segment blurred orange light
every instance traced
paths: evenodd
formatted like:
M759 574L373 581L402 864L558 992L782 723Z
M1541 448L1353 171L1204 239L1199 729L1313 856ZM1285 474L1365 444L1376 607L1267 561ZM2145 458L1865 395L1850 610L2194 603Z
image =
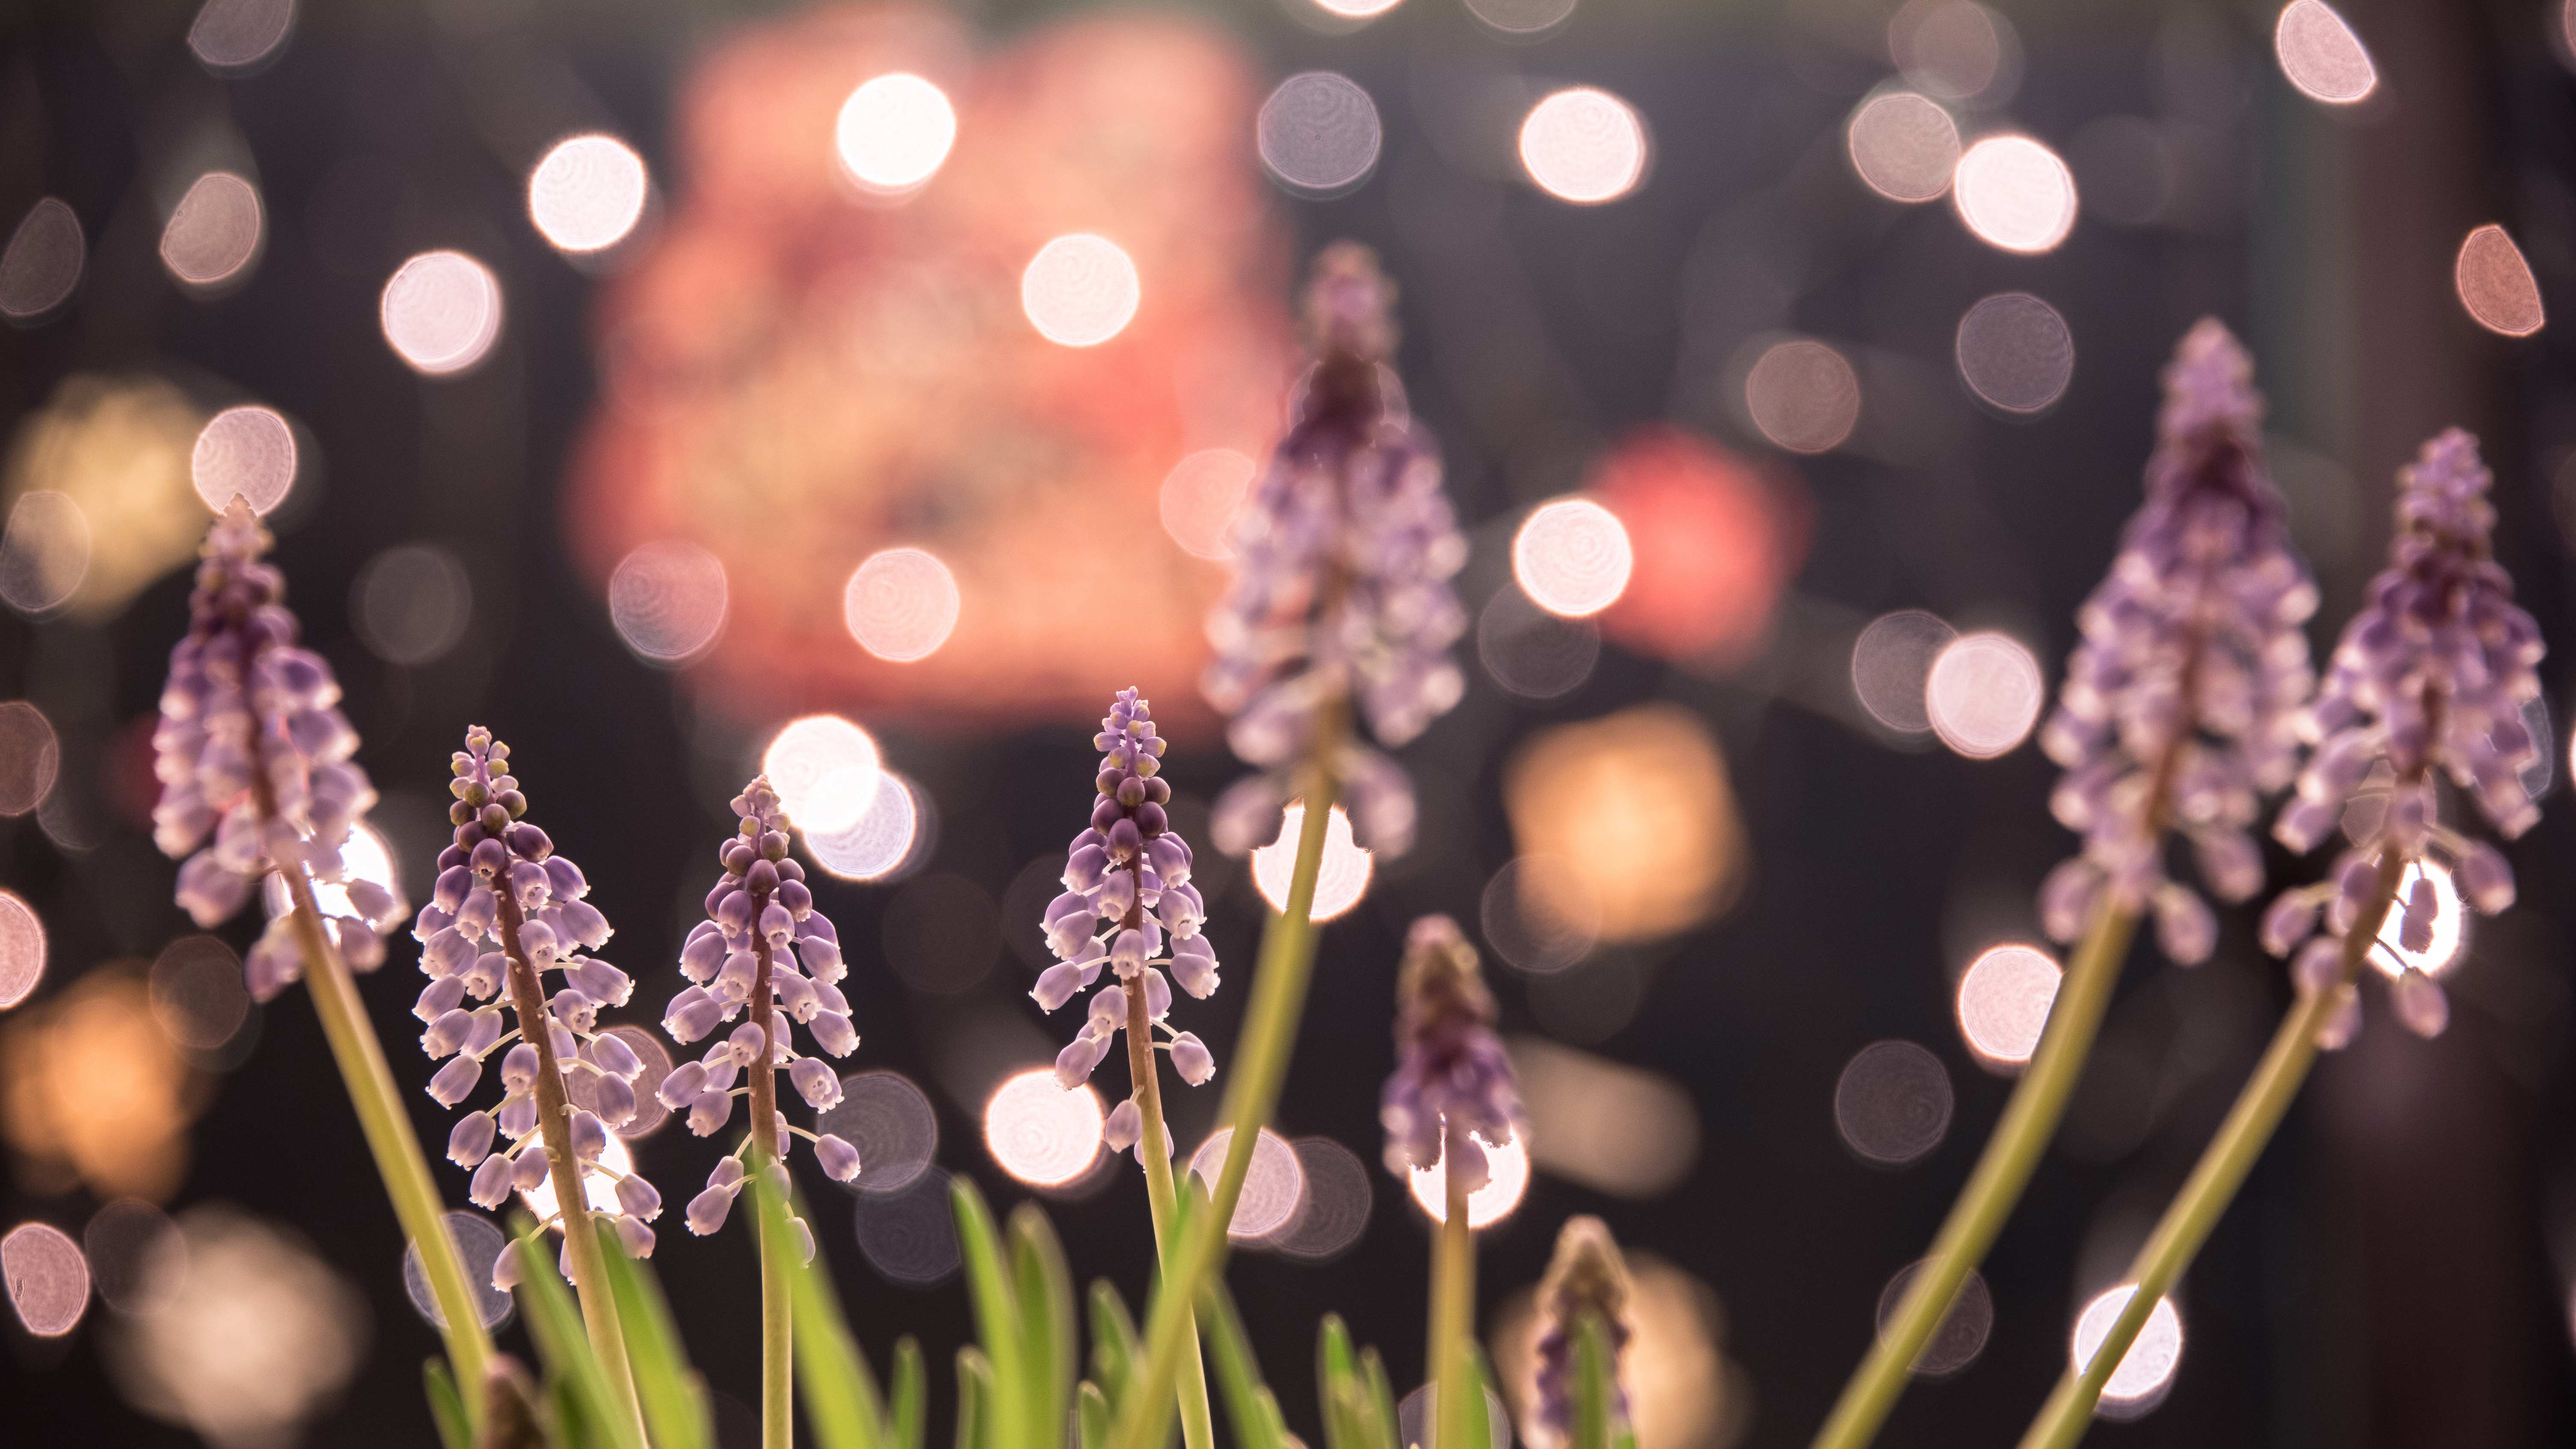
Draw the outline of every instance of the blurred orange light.
M55 1184L48 1192L84 1182L98 1193L165 1200L181 1181L186 1159L186 1127L203 1103L203 1085L156 1022L141 973L122 965L88 972L55 997L9 1020L0 1032L0 1125L28 1163L32 1179Z
M1619 517L1634 555L1626 590L1599 618L1604 635L1632 649L1721 670L1739 663L1762 645L1781 592L1805 561L1810 524L1808 504L1793 475L1769 477L1742 458L1680 428L1653 426L1629 434L1586 477L1586 491Z
M1523 876L1517 888L1563 919L1597 908L1602 942L1635 942L1672 934L1713 916L1732 900L1745 862L1742 827L1717 744L1699 717L1673 705L1645 705L1581 724L1557 726L1532 737L1505 768L1505 801L1517 849L1525 855L1551 854L1560 867ZM1561 904L1548 895L1556 889L1575 893Z

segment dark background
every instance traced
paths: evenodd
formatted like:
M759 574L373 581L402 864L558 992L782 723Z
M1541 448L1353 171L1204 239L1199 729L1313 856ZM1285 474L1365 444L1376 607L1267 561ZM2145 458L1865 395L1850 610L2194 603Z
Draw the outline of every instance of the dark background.
M1482 876L1510 853L1497 791L1504 744L1529 727L1668 696L1705 710L1725 746L1754 858L1747 891L1717 923L1606 966L1644 983L1634 1018L1592 1049L1676 1076L1697 1100L1704 1140L1692 1177L1654 1201L1620 1202L1542 1176L1481 1257L1489 1298L1536 1277L1563 1216L1586 1210L1710 1284L1752 1395L1743 1444L1803 1443L1863 1347L1887 1275L1920 1252L2008 1091L1959 1044L1949 1001L1964 919L2031 922L2028 891L2072 845L2045 815L2051 767L2029 747L1993 764L1894 749L1816 687L1821 621L1909 606L2015 628L2054 670L2136 492L2163 354L2195 316L2222 315L2257 351L2284 453L2325 462L2288 486L2326 592L2321 649L2378 556L2392 469L2443 423L2479 431L2498 479L2499 549L2546 634L2568 638L2567 543L2553 522L2552 481L2576 434L2564 325L2516 342L2476 330L2450 292L2449 255L2472 224L2501 220L2522 243L2553 306L2576 303L2576 93L2546 5L2352 0L2388 93L2357 117L2325 114L2280 81L2265 6L2002 3L2027 52L2014 117L2056 144L2106 113L2196 127L2191 206L2149 226L2084 219L2059 251L2027 259L1984 248L1939 207L1881 206L1841 169L1840 120L1883 74L1833 41L1849 4L1585 2L1541 44L1503 45L1447 0L1413 0L1356 35L1316 35L1268 0L1205 8L1277 73L1330 65L1376 95L1389 133L1378 176L1337 202L1277 201L1303 248L1356 235L1408 282L1404 369L1470 527L1574 482L1584 448L1633 424L1671 417L1758 447L1713 397L1714 362L1689 348L1688 305L1722 290L1742 233L1797 259L1785 324L1918 360L1947 383L1949 332L1966 303L2006 285L2049 296L2079 339L2073 390L2037 423L2006 423L1946 395L1932 445L1898 463L1847 452L1797 462L1817 510L1813 545L1766 659L1716 683L1611 649L1581 692L1536 708L1485 682L1411 753L1467 812L1328 933L1281 1125L1337 1137L1373 1164L1393 957L1405 921L1430 908L1472 919ZM90 271L68 316L0 339L0 415L21 416L74 370L160 370L211 398L237 387L301 418L329 462L324 490L279 542L311 635L342 670L379 784L426 789L469 720L512 741L542 821L591 876L630 970L667 960L724 822L693 781L693 713L667 676L634 663L561 557L557 476L592 396L587 283L525 225L519 171L487 145L474 78L498 48L568 68L665 178L667 107L691 57L758 6L388 0L307 7L283 59L250 79L213 81L186 56L184 3L0 8L0 217L62 195L91 237ZM2374 1007L2358 1043L2326 1063L2185 1284L2188 1350L2165 1404L2100 1440L2141 1445L2517 1445L2576 1441L2565 1275L2576 1269L2565 975L2576 830L2556 798L2513 855L2524 904L2474 937L2446 1037L2418 1043ZM1984 1269L1998 1305L1992 1342L1964 1375L1908 1393L1887 1443L1987 1443L2016 1434L2064 1362L2067 1322L2125 1258L2218 1119L2288 993L2236 911L2215 961L2186 975L2138 951L2062 1142ZM394 1275L400 1245L309 1011L288 995L200 1121L179 1205L219 1198L293 1225L374 1304L375 1346L315 1443L430 1444L416 1362L434 1347ZM1608 85L1646 113L1658 143L1650 180L1621 206L1580 210L1449 174L1420 117L1453 72L1493 66ZM336 166L384 157L503 273L512 311L500 354L464 384L423 382L378 337L376 289L419 238L322 222ZM1003 889L1067 835L1088 741L1068 729L978 740L886 727L886 752L939 802L939 868ZM1334 1309L1416 1380L1425 1237L1382 1175L1368 1237L1329 1267L1238 1257L1232 1278L1293 1426L1312 1433L1312 1324ZM67 789L90 789L112 731L151 711L187 585L173 574L105 627L0 623L0 692L42 703L65 733ZM272 231L257 277L219 302L182 297L152 257L159 216L139 182L174 112L224 106L257 155ZM0 824L0 876L45 915L59 984L185 930L148 839L122 826L72 855L23 820ZM968 1004L914 994L876 960L884 891L837 883L817 893L853 948L863 1063L910 1073L940 1107L944 1163L1006 1204L1027 1195L985 1159L975 1112L937 1089L936 1046L971 1007L1010 1012L1027 972L1009 953ZM416 536L450 540L476 563L475 667L415 678L366 654L339 603L375 551ZM1834 1078L1862 1044L1893 1036L1929 1045L1952 1070L1958 1116L1943 1147L1903 1172L1864 1167L1834 1135ZM97 1359L99 1308L67 1346L5 1330L0 1417L16 1444L186 1442L125 1406ZM750 1256L740 1234L692 1241L667 1217L657 1263L710 1383L746 1401L757 1378ZM967 1316L960 1292L888 1284L854 1250L851 1199L821 1189L816 1229L872 1358L909 1330L929 1349L939 1436ZM1126 1176L1053 1212L1077 1271L1141 1293L1142 1194ZM408 1088L410 944L401 937L370 1000ZM1453 360L1496 327L1529 359L1509 400ZM676 1205L714 1149L666 1132L641 1157ZM92 1204L0 1183L0 1215L76 1227ZM1423 225L1407 203L1464 189L1499 199L1469 228ZM1238 891L1211 928L1242 981L1259 916ZM1183 788L1211 794L1237 767L1209 750L1176 761ZM1229 989L1196 1018L1223 1062L1244 994ZM1003 3L980 15L1000 35L1066 7ZM1176 1135L1194 1142L1214 1101L1181 1095ZM1521 981L1503 980L1507 1024L1537 1030ZM445 1116L412 1098L424 1140L444 1140ZM2542 673L2562 719L2567 671L2554 657ZM2274 856L2276 881L2318 869Z

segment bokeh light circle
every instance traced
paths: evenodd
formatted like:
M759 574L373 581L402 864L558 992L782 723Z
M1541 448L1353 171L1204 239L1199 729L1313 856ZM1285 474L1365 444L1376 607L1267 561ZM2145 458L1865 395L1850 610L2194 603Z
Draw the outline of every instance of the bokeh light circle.
M1934 732L1954 751L1973 760L1997 757L2019 746L2035 725L2045 697L2039 664L2025 646L1998 632L1964 634L1947 645L1934 660L1926 681L1925 710Z
M2478 324L2501 335L2520 337L2538 332L2545 323L2545 310L2535 278L2522 252L2503 227L2492 224L2477 227L2465 238L2455 261L2455 288L2463 306Z
M1850 671L1856 697L1870 715L1887 728L1905 734L1923 734L1933 729L1927 709L1926 685L1934 662L1958 632L1937 616L1922 610L1899 610L1875 618L1854 640Z
M1954 1007L1964 1039L1983 1061L2007 1067L2026 1063L2037 1049L2062 978L2060 965L2044 951L2025 945L2007 943L1979 954L1959 980Z
M2002 411L2025 416L2046 411L2063 396L2071 380L2076 355L2072 335L2063 315L2043 299L2024 292L2006 292L1982 298L1963 315L1954 338L1954 355L1961 379L1979 399Z
M1256 143L1262 164L1275 179L1296 192L1319 196L1339 195L1362 183L1377 164L1384 132L1376 105L1365 90L1346 76L1326 70L1290 75L1265 100L1256 119Z
M0 1275L13 1308L26 1331L38 1337L61 1337L76 1327L86 1313L92 1285L88 1263L77 1241L46 1223L30 1222L17 1226L0 1239Z
M1483 1229L1509 1215L1520 1205L1530 1183L1531 1165L1525 1141L1517 1134L1511 1142L1498 1146L1483 1143L1488 1167L1488 1181L1467 1196L1468 1222L1470 1229ZM1434 1222L1445 1222L1447 1197L1446 1158L1427 1169L1416 1167L1409 1172L1409 1189L1414 1200Z
M2047 252L2064 240L2077 219L2078 203L2073 174L2055 152L2035 139L2019 135L1997 135L1978 141L1962 155L1953 177L1952 196L1959 215L1973 234L1999 249L2024 254Z
M943 165L955 143L958 125L954 106L941 88L917 74L899 72L876 76L855 89L840 108L835 127L835 153L844 172L863 189L882 194L904 194L925 185Z
M2167 1386L2178 1366L2185 1336L2179 1316L2169 1298L2160 1300L2150 1312L2139 1333L2103 1386L2103 1399L2115 1403L2132 1403L2158 1394ZM2136 1291L2135 1285L2121 1285L2094 1297L2079 1317L2071 1336L2071 1359L2075 1372L2083 1373Z
M1299 1153L1283 1138L1264 1127L1260 1132L1228 1229L1228 1236L1237 1241L1264 1239L1288 1226L1299 1212L1307 1188ZM1235 1132L1231 1127L1217 1130L1192 1154L1188 1170L1198 1175L1212 1196Z
M1962 147L1957 125L1947 109L1927 97L1913 92L1897 91L1876 95L1854 111L1846 127L1846 151L1856 173L1875 193L1894 201L1917 203L1938 199L1948 190Z
M1309 918L1316 922L1330 921L1351 910L1366 893L1373 871L1373 853L1357 845L1345 809L1335 804L1327 820L1325 842ZM1291 803L1283 813L1280 833L1273 843L1255 848L1250 856L1254 884L1273 911L1284 911L1294 870L1297 847L1306 811L1302 803Z
M1525 117L1518 136L1519 155L1530 178L1538 187L1565 201L1588 205L1609 202L1629 193L1643 176L1649 149L1644 124L1634 109L1619 97L1598 88L1576 87L1554 92L1540 100Z
M1830 345L1811 339L1787 339L1772 344L1762 352L1747 373L1744 386L1747 415L1765 438L1785 450L1806 454L1824 454L1847 440L1857 423L1861 405L1860 379L1848 360Z
M265 230L264 212L257 188L246 177L218 170L199 177L184 194L165 225L159 247L160 257L174 279L201 290L218 287L238 276L261 252Z
M642 157L627 143L606 133L571 136L552 147L532 170L527 187L530 220L552 245L567 253L586 254L610 248L630 235L642 216L649 196L649 176Z
M1105 1116L1100 1094L1086 1083L1067 1090L1057 1084L1052 1068L1024 1071L1003 1082L988 1101L983 1115L987 1149L1001 1169L1023 1182L1038 1187L1061 1186L1087 1173L1101 1150Z
M725 624L729 603L728 579L721 561L700 546L679 539L643 543L625 556L613 572L607 589L610 618L622 641L637 655L656 664L678 664L692 659L714 642Z
M1545 503L1532 512L1515 535L1512 556L1515 579L1532 601L1553 613L1572 618L1588 617L1610 607L1623 594L1635 565L1629 533L1618 517L1600 503L1584 498L1565 498Z
M859 1192L879 1196L902 1192L913 1185L935 1160L939 1139L938 1120L931 1102L918 1086L899 1072L879 1068L845 1077L841 1102L819 1114L816 1128L842 1137L860 1152L861 1174L850 1186Z
M444 1214L446 1227L479 1317L486 1328L500 1327L512 1314L514 1303L512 1295L492 1287L493 1270L502 1253L514 1250L502 1229L480 1213L455 1209ZM401 1265L404 1289L415 1311L432 1327L444 1331L447 1325L416 1241L407 1241Z
M1259 469L1251 457L1232 449L1214 448L1188 454L1166 475L1159 494L1159 515L1165 530L1184 551L1198 558L1220 561L1234 557L1232 539L1235 525Z
M884 550L869 557L851 575L843 591L843 618L850 633L869 653L891 662L913 662L928 657L945 642L957 624L961 606L960 590L951 569L928 551L909 547Z
M894 772L881 770L874 797L859 817L840 829L822 832L807 830L803 837L806 851L823 870L840 878L864 881L880 879L895 874L918 856L925 805L916 787Z
M1069 347L1090 347L1107 341L1125 329L1141 303L1141 282L1132 258L1114 242L1094 234L1078 233L1056 237L1041 248L1023 273L1021 291L1023 309L1031 324L1048 340Z
M433 662L449 653L464 636L472 613L473 586L463 563L449 550L435 543L402 544L378 554L363 566L352 588L352 616L361 637L371 651L390 663L411 667Z
M210 418L198 434L191 455L191 479L194 489L210 510L221 513L235 496L245 497L254 512L266 515L287 498L298 473L299 455L293 426L278 412L262 406L245 405L223 409Z
M0 889L0 1011L17 1006L29 997L43 978L48 958L48 938L42 923L30 905L14 893Z
M499 337L504 309L498 279L482 262L460 251L440 250L412 256L391 276L380 299L380 323L387 342L409 367L427 376L450 376L467 370L483 360Z
M1937 1057L1914 1042L1892 1040L1873 1043L1854 1055L1838 1077L1833 1102L1836 1127L1843 1141L1857 1155L1874 1165L1898 1167L1918 1160L1941 1144L1950 1123L1954 1098L1948 1076Z
M1917 1377L1940 1378L1962 1371L1979 1356L1991 1333L1995 1314L1992 1292L1981 1275L1972 1269L1957 1291L1953 1303L1940 1324L1918 1352L1910 1371ZM1908 1265L1892 1276L1880 1295L1876 1318L1881 1335L1897 1313L1916 1274L1929 1262L1928 1258Z
M2447 976L2460 964L2467 938L2468 918L2451 870L2440 864L2418 858L2408 863L2400 879L2396 907L2388 912L2369 955L2370 964L2393 981L2410 969L2435 977ZM2422 951L2409 950L2402 944L2404 905L2420 881L2431 882L2435 903L2431 937Z
M42 711L29 701L18 700L0 703L0 817L20 817L38 809L50 794L59 776L61 751L59 735Z
M187 44L205 68L219 75L239 75L254 70L275 57L293 30L297 7L296 0L205 0L188 30Z
M12 233L6 249L0 251L0 315L21 326L41 322L72 296L85 267L86 239L76 213L61 199L47 195L33 204Z
M2295 88L2312 99L2328 104L2345 105L2362 101L2378 87L2377 71L2363 43L2342 16L2320 0L2293 0L2279 13L2274 32L2274 51L2283 74Z
M876 799L883 771L874 739L858 725L837 715L813 715L797 719L780 730L764 752L762 765L793 825L809 834L831 834L862 820Z

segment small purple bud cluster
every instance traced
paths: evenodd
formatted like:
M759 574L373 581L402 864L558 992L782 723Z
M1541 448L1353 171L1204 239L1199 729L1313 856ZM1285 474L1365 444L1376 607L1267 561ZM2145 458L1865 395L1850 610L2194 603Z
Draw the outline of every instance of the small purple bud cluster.
M1381 1120L1386 1133L1385 1164L1400 1179L1413 1169L1428 1170L1442 1161L1444 1125L1460 1150L1449 1180L1471 1193L1488 1181L1486 1149L1507 1146L1526 1125L1514 1069L1494 1029L1498 1009L1480 974L1478 954L1448 916L1434 915L1417 919L1410 932L1398 982L1397 1065L1381 1093Z
M428 982L414 1010L427 1025L420 1042L431 1059L446 1061L426 1089L443 1107L456 1108L478 1087L487 1057L506 1046L500 1068L503 1100L459 1119L448 1141L449 1160L474 1171L468 1197L488 1211L547 1180L551 1164L540 1119L546 1097L564 1103L578 1176L612 1182L619 1209L612 1222L631 1257L649 1256L661 1197L642 1177L618 1172L601 1161L610 1131L633 1120L642 1062L620 1037L597 1030L598 1011L628 1002L634 983L620 968L580 953L603 946L613 931L602 913L585 900L590 888L578 865L554 851L546 832L524 818L529 804L509 770L509 747L478 725L451 759L454 839L439 857L436 885L413 925ZM521 1012L514 1028L503 1023L514 959L530 969L539 1001L534 1024ZM548 1062L562 1079L584 1074L591 1108L572 1106L562 1089L546 1090L540 1079ZM548 972L561 972L562 986L548 996L543 985Z
M1147 1019L1170 1037L1163 1046L1185 1083L1201 1086L1215 1073L1212 1055L1194 1032L1175 1032L1165 1023L1173 997L1163 966L1192 998L1205 999L1219 986L1218 961L1204 934L1205 903L1191 880L1193 856L1187 843L1171 829L1165 808L1172 792L1158 772L1167 743L1158 736L1147 703L1133 687L1119 691L1094 743L1102 752L1091 822L1069 845L1061 892L1043 913L1047 941L1059 963L1044 970L1030 994L1047 1013L1057 1010L1094 983L1105 963L1118 980L1093 995L1084 1025L1055 1061L1056 1080L1069 1091L1091 1075L1129 1019L1128 991L1143 990ZM1113 1111L1105 1131L1112 1150L1132 1148L1141 1137L1142 1115L1132 1098Z
M2218 923L2201 896L2166 873L2165 833L2178 830L2191 844L2201 881L2224 901L2248 900L2263 886L2262 854L2251 832L2263 795L2286 787L2297 764L2299 709L2314 680L2302 624L2317 607L2317 590L2288 541L2285 507L2259 462L2262 399L2252 386L2252 361L2220 322L2205 318L2185 336L2166 372L2159 444L2147 470L2146 502L2125 528L2118 557L2077 616L2083 637L2070 660L2059 703L2040 736L2044 751L2066 770L2050 801L2060 823L2084 836L2083 852L2052 871L2039 893L2043 927L2059 941L2077 939L2105 894L2133 908L2152 908L2161 950L2177 964L2196 964L2215 948Z
M2343 939L2375 892L2387 852L2409 866L2430 859L2448 862L2461 897L2482 914L2498 914L2515 902L2515 876L2500 851L2440 822L2435 780L2446 773L2503 837L2516 839L2539 818L2521 778L2545 748L2524 723L2523 708L2540 694L2535 668L2546 649L2533 618L2513 602L2512 580L2491 555L2490 477L2472 436L2454 427L2429 441L2401 477L2391 564L2372 581L2364 608L2346 627L2306 724L2317 748L2275 826L2276 837L2296 852L2314 849L2340 824L2350 841L2326 883L2286 892L2267 910L2260 931L2266 949L2289 958L2303 990L2335 989L2342 979ZM2448 1002L2438 982L2412 968L2397 971L2391 995L2401 1022L2423 1036L2437 1035L2448 1023ZM2401 948L2421 952L2434 938L2438 891L2419 866L2396 903ZM2348 996L2324 1034L2329 1046L2341 1045L2358 1025L2357 1004ZM2374 943L2372 956L2385 967L2396 960Z
M283 575L264 558L272 539L245 501L237 496L208 531L191 596L189 632L174 646L154 737L155 771L162 790L154 811L155 842L166 855L185 859L177 875L176 900L204 928L236 915L259 880L271 871L300 870L312 880L341 884L352 914L325 916L324 934L350 968L373 971L384 959L383 935L410 912L397 890L347 875L341 848L378 795L352 758L359 738L337 706L341 691L326 660L299 645L300 623L284 603ZM288 913L280 911L245 958L246 984L256 1000L269 1001L302 974Z
M1355 698L1381 745L1401 748L1462 698L1465 678L1448 653L1469 622L1450 581L1467 558L1431 439L1410 421L1392 369L1394 289L1365 247L1339 242L1318 256L1306 301L1309 344L1316 359L1295 400L1293 422L1253 492L1237 534L1237 575L1206 626L1216 653L1202 684L1211 703L1232 717L1228 739L1239 757L1267 772L1232 787L1217 803L1211 838L1231 855L1268 841L1287 803L1288 766L1304 754L1320 708L1344 696ZM1380 752L1353 743L1336 762L1356 837L1371 848L1398 855L1410 846L1417 808L1403 769Z
M1626 1316L1631 1284L1622 1256L1605 1223L1595 1216L1578 1215L1565 1222L1539 1293L1540 1330L1534 1346L1531 1423L1525 1436L1533 1449L1563 1449L1574 1442L1580 1324L1588 1316L1600 1319L1610 1355L1612 1439L1615 1444L1629 1419L1629 1401L1619 1363L1633 1332Z
M786 1022L805 1024L816 1045L833 1057L846 1056L860 1044L849 1003L838 985L847 972L832 922L815 908L803 867L789 856L791 822L766 775L755 777L732 802L740 828L719 850L723 874L705 899L707 918L692 929L681 950L679 966L690 983L669 1002L662 1025L676 1043L691 1044L748 1011L748 1019L712 1044L701 1059L681 1063L665 1078L656 1096L699 1136L714 1135L731 1121L734 1097L752 1092L735 1081L744 1070L784 1071L805 1101L819 1113L840 1103L844 1083L831 1065L793 1049ZM721 1228L745 1179L749 1136L723 1160L685 1212L690 1231L704 1236ZM768 1169L784 1195L790 1139L799 1135L812 1141L817 1162L835 1181L852 1182L860 1171L859 1154L846 1139L790 1126L781 1120ZM799 1219L793 1222L811 1256L811 1234Z

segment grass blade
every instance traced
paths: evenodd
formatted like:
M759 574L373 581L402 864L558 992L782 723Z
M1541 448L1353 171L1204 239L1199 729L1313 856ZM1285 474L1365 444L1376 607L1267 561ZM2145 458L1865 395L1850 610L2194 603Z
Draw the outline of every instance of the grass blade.
M1029 1380L1018 1303L993 1220L979 1191L963 1176L952 1178L952 1194L959 1231L964 1265L988 1370L985 1436L992 1449L1051 1449L1046 1440L1025 1438L1033 1409L1026 1403Z
M926 1426L926 1365L918 1341L907 1334L897 1342L891 1371L892 1393L886 1438L890 1449L923 1449Z
M525 1323L549 1378L560 1386L563 1402L588 1435L610 1449L645 1449L634 1437L631 1419L617 1408L606 1375L591 1348L573 1297L532 1224L521 1218L521 1232L512 1248L520 1257L518 1293Z
M453 1375L443 1357L433 1355L423 1363L424 1390L434 1424L444 1449L473 1449L472 1433L465 1406Z
M1095 1281L1090 1291L1091 1375L1113 1408L1122 1401L1132 1381L1139 1349L1133 1319L1114 1286L1104 1279Z
M756 1211L763 1217L757 1242L789 1283L794 1325L792 1336L797 1385L809 1427L822 1449L883 1449L884 1417L876 1385L844 1317L820 1260L804 1261L787 1226L789 1206L763 1176L755 1175L752 1185Z
M989 1357L972 1345L959 1348L957 1359L959 1397L955 1449L991 1449L993 1440L988 1427L993 1416L994 1372Z
M641 1407L655 1449L710 1449L713 1438L703 1381L686 1360L667 1301L652 1270L627 1256L620 1239L603 1225L599 1228L604 1272L618 1308Z
M1101 1389L1087 1378L1079 1385L1076 1414L1077 1449L1103 1449L1110 1427L1109 1403Z
M1070 1280L1061 1246L1044 1213L1032 1202L1015 1207L1009 1219L1010 1246L1024 1349L1029 1442L1036 1449L1056 1449L1065 1434L1074 1391L1077 1339Z
M1244 1449L1285 1449L1277 1436L1275 1401L1265 1406L1269 1396L1234 1303L1222 1280L1212 1278L1202 1290L1199 1315L1202 1333L1238 1444Z

